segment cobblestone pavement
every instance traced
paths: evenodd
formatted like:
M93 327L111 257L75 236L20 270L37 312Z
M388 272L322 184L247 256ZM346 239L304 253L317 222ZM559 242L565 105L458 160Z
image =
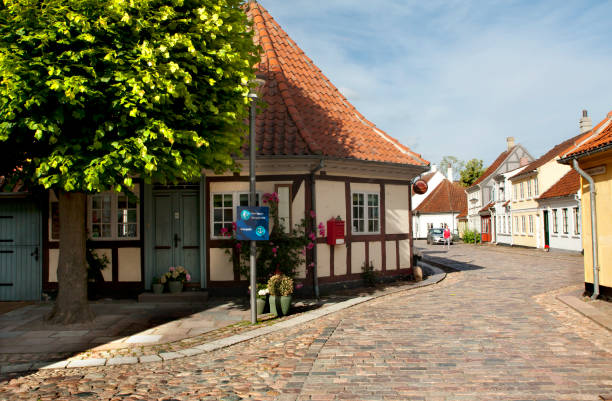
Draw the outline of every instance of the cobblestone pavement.
M404 399L425 400L594 400L612 393L612 355L608 350L609 332L555 300L555 293L582 281L582 260L578 257L519 252L499 251L495 248L455 245L447 252L441 247L429 247L423 251L427 256L456 261L454 266L465 270L450 274L439 284L410 291L395 293L333 314L307 324L206 354L160 363L42 371L0 382L0 400L93 399L134 400L141 399L178 400L210 399L235 400L245 399L258 400Z

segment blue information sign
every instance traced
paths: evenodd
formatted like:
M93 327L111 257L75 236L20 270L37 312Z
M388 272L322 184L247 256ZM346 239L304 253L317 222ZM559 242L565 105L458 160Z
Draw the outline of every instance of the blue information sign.
M238 221L237 219L236 238L238 240L269 240L269 207L250 207L238 206L237 211Z

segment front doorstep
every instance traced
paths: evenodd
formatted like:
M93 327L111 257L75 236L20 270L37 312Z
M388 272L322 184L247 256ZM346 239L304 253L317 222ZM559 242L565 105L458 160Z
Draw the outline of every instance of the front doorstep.
M205 304L207 301L209 296L207 291L185 291L173 294L169 293L155 294L151 292L147 292L141 293L138 297L138 302L143 303L174 303L197 304Z

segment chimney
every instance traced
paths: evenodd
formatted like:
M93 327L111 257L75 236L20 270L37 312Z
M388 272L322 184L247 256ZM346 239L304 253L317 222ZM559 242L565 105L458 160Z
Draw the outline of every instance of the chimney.
M521 167L525 166L529 164L529 161L527 157L524 157L520 158L520 167Z
M455 181L454 180L453 177L453 168L449 166L447 169L447 179L451 182Z
M509 151L515 146L514 137L507 137L507 150Z
M591 119L588 115L587 110L583 110L582 113L582 117L580 120L580 131L581 133L585 133L591 130L593 126L592 123Z

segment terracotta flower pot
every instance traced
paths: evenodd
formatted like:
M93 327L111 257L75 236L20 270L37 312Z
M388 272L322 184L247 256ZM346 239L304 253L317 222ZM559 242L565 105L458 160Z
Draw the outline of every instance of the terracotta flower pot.
M178 293L182 292L183 287L183 283L180 281L169 281L168 284L168 286L170 293Z

